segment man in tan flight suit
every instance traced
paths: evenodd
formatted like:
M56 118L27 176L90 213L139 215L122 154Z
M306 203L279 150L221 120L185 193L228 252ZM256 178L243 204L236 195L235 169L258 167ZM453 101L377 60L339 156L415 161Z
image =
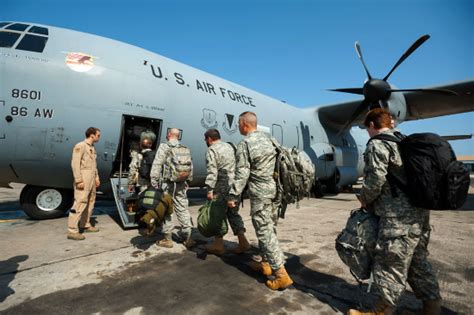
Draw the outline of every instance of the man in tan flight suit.
M99 129L94 127L90 127L85 131L86 139L74 146L71 164L74 180L74 203L72 208L69 213L67 238L73 240L84 240L85 238L81 232L99 232L98 228L90 224L90 218L92 214L96 197L96 189L100 184L97 168L96 159L96 152L94 146L99 140L101 135Z

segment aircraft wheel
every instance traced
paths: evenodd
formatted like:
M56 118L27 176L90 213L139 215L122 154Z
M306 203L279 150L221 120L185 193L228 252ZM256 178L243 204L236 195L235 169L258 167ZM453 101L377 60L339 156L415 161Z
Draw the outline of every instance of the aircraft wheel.
M32 219L50 219L60 217L64 215L69 210L72 205L73 199L73 190L44 187L31 185L26 185L23 189L20 195L20 204L24 212Z
M315 198L320 198L324 197L324 192L323 187L320 180L316 180L311 190L311 191Z
M342 188L338 183L339 183L340 175L338 170L336 169L335 173L326 181L326 192L330 194L338 194L341 192Z

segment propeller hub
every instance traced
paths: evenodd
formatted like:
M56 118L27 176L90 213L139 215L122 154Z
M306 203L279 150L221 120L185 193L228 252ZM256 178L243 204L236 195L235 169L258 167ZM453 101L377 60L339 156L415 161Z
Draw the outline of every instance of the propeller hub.
M387 100L390 96L391 92L390 90L391 88L389 84L385 81L378 79L372 79L365 82L363 89L363 93L367 101L371 103Z

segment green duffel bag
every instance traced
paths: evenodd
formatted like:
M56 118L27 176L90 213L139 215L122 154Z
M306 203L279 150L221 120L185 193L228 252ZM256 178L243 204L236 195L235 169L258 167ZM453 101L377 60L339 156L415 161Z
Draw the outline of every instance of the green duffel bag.
M224 202L208 201L199 209L199 211L197 220L198 224L198 229L202 235L206 237L219 236L224 236L228 231L228 225L226 217L227 206Z

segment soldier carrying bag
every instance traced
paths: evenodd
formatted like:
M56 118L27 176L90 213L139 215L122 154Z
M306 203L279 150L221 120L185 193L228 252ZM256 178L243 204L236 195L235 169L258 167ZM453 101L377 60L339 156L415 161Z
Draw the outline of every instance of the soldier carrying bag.
M343 262L350 268L350 272L359 283L363 280L369 279L372 271L373 260L375 247L377 241L379 225L379 217L362 208L352 210L349 218L344 229L339 234L336 239L335 244L336 251Z
M297 208L299 205L299 201L309 195L315 179L315 169L314 165L309 158L295 148L289 149L282 146L273 139L271 139L277 153L275 165L274 178L277 185L277 195L276 200L281 201L281 210L279 216L284 219L286 209L288 204L297 203Z
M387 174L387 179L391 186L395 186L407 194L411 202L414 206L426 209L441 210L458 209L463 205L467 197L470 181L469 172L462 162L456 160L456 156L449 143L437 134L429 133L421 133L405 136L398 132L393 135L385 134L379 134L371 138L369 141L376 139L395 142L398 144L406 176L410 180L405 182L390 173Z

